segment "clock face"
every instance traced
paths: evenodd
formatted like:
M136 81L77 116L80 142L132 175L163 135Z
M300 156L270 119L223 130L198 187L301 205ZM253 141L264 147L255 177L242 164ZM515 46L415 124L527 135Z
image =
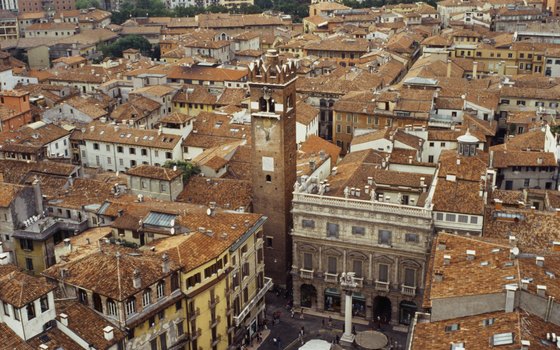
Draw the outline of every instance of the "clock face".
M270 119L266 118L264 118L262 123L263 127L268 128L270 128L272 125L272 121Z

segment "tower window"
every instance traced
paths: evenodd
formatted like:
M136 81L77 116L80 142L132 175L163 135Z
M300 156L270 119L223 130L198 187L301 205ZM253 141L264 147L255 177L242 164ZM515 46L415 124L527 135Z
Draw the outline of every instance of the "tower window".
M275 101L274 99L270 99L269 102L269 107L268 111L274 113L275 111Z
M266 175L266 182L270 183L271 181L271 175Z
M267 102L264 97L261 97L259 100L259 111L267 112Z

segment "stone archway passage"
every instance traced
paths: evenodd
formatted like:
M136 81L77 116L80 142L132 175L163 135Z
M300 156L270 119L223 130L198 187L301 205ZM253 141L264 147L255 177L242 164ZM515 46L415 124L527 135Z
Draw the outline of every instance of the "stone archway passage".
M300 306L303 307L311 308L312 306L312 300L317 297L317 293L316 289L313 285L307 284L302 284L300 288Z
M389 323L391 320L391 315L392 311L391 302L389 298L382 296L376 296L373 301L373 320L375 321L380 320L381 323Z

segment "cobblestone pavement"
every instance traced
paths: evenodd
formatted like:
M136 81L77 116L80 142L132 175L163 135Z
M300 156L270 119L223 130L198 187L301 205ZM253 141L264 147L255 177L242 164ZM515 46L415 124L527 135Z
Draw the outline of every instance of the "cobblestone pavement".
M267 293L266 298L267 309L266 311L270 333L258 348L261 350L271 350L284 349L289 350L298 349L301 344L298 338L301 327L304 327L304 341L311 339L322 339L332 342L337 337L342 335L344 322L341 320L333 319L332 329L328 327L328 315L325 317L305 314L302 320L298 309L292 318L290 312L286 308L287 300L282 296L277 296L272 293ZM393 345L393 349L404 349L407 333L393 331L392 327L384 324L381 330L390 340ZM357 332L377 328L376 326L353 323ZM272 325L272 314L279 311L281 314L279 323ZM273 340L275 338L280 341L275 344ZM397 342L396 348L394 343Z

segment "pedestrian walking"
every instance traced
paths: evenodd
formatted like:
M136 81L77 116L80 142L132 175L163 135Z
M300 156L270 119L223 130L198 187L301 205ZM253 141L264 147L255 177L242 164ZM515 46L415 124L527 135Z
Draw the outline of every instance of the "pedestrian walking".
M291 313L291 318L295 318L294 317L295 312L292 308Z
M304 311L303 307L301 308L300 319L304 319Z
M332 328L332 318L333 317L329 316L328 325L329 328Z
M336 338L336 344L339 344L340 338L337 334L335 340Z
M301 326L300 331L300 335L303 336L304 336L304 331L305 333L304 328L304 326Z

